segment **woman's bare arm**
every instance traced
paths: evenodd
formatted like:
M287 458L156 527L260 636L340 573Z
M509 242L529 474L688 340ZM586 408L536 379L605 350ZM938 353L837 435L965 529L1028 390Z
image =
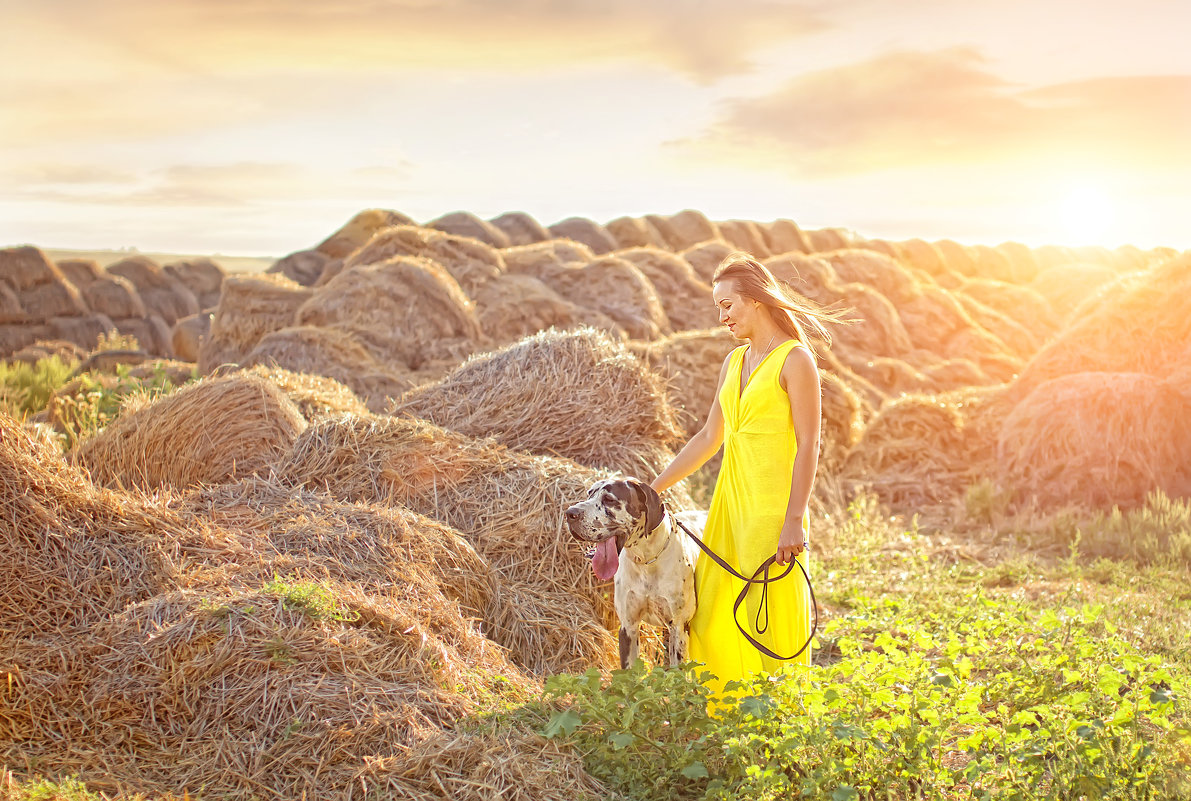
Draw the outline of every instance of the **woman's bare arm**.
M821 431L821 390L819 373L814 358L806 348L797 347L790 350L781 372L781 381L788 395L797 445L797 451L794 462L790 496L783 526L777 546L776 564L785 564L802 552L804 539L803 520L809 501L817 468Z

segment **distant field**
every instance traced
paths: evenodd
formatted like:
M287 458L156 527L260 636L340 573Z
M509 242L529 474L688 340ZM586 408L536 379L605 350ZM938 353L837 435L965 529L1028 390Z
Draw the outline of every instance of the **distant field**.
M136 254L147 256L162 265L177 261L201 258L210 258L224 268L226 272L241 273L256 273L263 272L275 262L277 257L228 256L219 254L187 254L144 252L136 250L64 250L44 249L47 256L55 261L66 258L79 258L94 259L102 266L106 266L128 256Z

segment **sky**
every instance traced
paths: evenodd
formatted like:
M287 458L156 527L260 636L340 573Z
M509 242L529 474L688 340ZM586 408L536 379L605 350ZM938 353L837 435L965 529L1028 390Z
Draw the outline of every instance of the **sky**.
M574 215L597 220L698 209L713 220L791 218L805 228L844 227L863 237L1045 244L1191 248L1191 3L1181 0L650 0L0 0L0 246L29 243L42 247L278 256L315 245L363 208L388 208L425 223L458 209L486 218L523 210L547 226Z

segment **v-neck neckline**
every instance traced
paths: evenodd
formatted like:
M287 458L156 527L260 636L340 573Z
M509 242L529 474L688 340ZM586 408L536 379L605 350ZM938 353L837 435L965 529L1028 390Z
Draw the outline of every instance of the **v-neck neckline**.
M786 343L793 340L787 339L772 348L761 360L747 377L744 376L744 363L748 350L742 353L740 363L740 374L738 400L743 398L743 395L751 384L752 380L772 354ZM747 348L752 348L751 343Z

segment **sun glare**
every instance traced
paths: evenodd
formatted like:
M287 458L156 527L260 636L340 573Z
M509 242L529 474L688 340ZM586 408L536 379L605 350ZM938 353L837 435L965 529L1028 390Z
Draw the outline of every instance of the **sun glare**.
M1084 183L1070 187L1060 204L1062 231L1067 244L1074 246L1121 244L1114 241L1116 212L1112 198L1103 188L1095 184Z

